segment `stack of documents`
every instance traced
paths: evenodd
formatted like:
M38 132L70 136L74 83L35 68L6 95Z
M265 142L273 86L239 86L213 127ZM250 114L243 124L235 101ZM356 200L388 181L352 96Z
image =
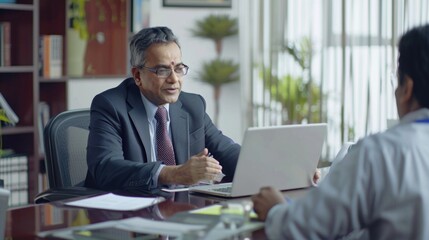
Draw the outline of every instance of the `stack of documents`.
M140 209L154 205L165 200L164 198L160 197L151 198L141 197L132 197L116 195L112 193L101 195L94 197L84 199L66 203L66 205L85 208L93 208L110 210L123 211L132 211Z

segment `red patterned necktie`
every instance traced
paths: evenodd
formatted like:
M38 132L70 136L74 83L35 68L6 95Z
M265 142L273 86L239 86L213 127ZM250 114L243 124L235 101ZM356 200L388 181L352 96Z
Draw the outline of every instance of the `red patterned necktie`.
M167 110L162 106L157 108L158 109L155 115L155 119L157 120L156 135L156 144L157 156L157 160L160 161L164 162L164 164L169 165L176 165L174 152L172 144L168 134L167 127Z

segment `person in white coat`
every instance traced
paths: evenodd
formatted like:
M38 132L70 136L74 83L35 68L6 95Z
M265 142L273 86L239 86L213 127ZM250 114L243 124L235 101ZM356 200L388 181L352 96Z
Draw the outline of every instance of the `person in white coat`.
M285 201L284 195L271 187L261 188L260 192L252 197L255 211L260 219L265 221L265 232L269 239L337 239L357 231L365 231L364 237L371 239L429 239L429 183L427 177L429 169L429 24L408 30L401 38L398 47L399 52L397 74L398 86L395 91L396 102L400 121L398 125L383 132L366 137L357 142L342 161L336 165L318 187L313 189L303 198L296 201Z

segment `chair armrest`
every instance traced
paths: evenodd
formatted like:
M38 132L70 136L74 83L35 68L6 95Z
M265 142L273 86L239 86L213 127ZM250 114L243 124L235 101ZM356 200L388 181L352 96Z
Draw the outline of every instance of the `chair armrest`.
M55 188L46 190L46 191L40 193L35 197L34 202L35 204L46 203L76 197L90 195L94 195L104 193L106 192L100 190L83 187L79 187L75 186L73 187Z

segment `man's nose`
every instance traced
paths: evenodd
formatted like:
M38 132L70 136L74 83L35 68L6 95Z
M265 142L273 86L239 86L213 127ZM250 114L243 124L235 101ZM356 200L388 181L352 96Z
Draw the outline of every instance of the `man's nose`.
M168 82L177 82L180 78L177 73L173 70L170 75L167 79Z

